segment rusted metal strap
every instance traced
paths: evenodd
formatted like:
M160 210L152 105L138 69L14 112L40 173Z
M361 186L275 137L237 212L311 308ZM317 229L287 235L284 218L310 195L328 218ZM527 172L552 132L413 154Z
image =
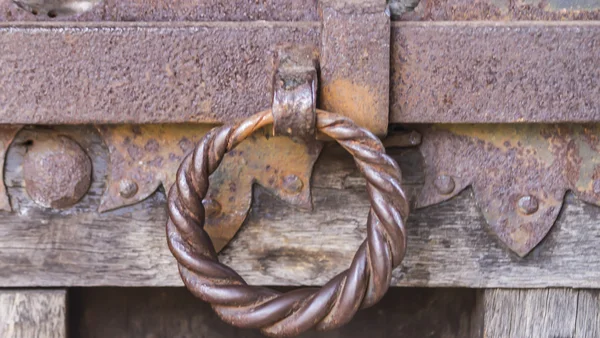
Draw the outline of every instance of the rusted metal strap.
M245 22L241 23L105 23L84 24L72 23L0 24L0 75L0 123L9 124L160 123L222 123L247 117L253 112L270 106L271 73L264 65L272 64L272 54L277 46L286 43L320 46L323 28L319 22ZM600 22L504 23L476 22L472 23L398 23L392 25L391 64L391 107L390 122L415 123L573 122L600 121ZM322 94L320 104L325 106L336 99ZM343 62L333 67L364 67ZM380 92L374 84L368 93ZM373 56L368 51L359 61Z
M0 2L0 21L35 21L60 20L88 22L97 21L243 21L260 20L283 21L313 21L318 19L316 0L265 0L259 1L237 0L205 0L201 1L187 0L164 1L160 0L53 0L49 1L37 0L13 0Z
M273 77L273 102L272 111L274 119L273 127L274 135L283 135L309 142L315 138L316 108L318 82L317 78L318 60L318 50L313 46L296 46L288 45L283 47L277 52L275 69Z
M385 1L375 0L364 0L360 1L350 0L320 0L323 25L321 44L321 69L320 106L324 109L348 116L359 125L379 135L385 135L388 127L390 94L389 84L390 64L390 17L386 13Z
M583 122L600 121L600 22L521 22L503 23L481 22L442 22L438 23L398 23L393 25L392 58L392 100L391 117L392 122L415 123L506 123L529 122Z
M320 25L316 23L251 22L247 23L194 23L182 24L156 23L42 24L0 25L0 44L3 48L0 61L0 123L51 124L191 123L221 123L247 117L257 110L270 107L271 101L270 93L272 73L267 67L272 63L272 54L277 46L286 43L319 45Z
M260 20L283 21L311 21L318 19L318 5L328 0L265 0L259 1L237 0L204 0L200 2L192 0L160 1L156 0L14 0L0 2L0 21L47 21L52 20L89 22L94 21L245 21ZM502 20L506 21L521 20L597 20L600 16L600 3L595 0L477 0L388 0L389 10L394 20L454 21L477 20ZM382 6L386 1L379 1Z

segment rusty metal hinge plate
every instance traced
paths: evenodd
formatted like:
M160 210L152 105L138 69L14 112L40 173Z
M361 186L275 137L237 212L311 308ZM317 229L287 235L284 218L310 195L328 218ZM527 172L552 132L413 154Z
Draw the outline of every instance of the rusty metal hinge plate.
M418 200L418 207L425 207L437 204L452 198L469 186L473 189L474 197L487 222L503 243L520 256L525 256L544 238L556 220L562 207L565 194L568 190L573 191L581 200L600 206L600 127L596 125L557 125L536 124L532 125L437 125L421 129L423 140L421 147L425 163L425 184Z

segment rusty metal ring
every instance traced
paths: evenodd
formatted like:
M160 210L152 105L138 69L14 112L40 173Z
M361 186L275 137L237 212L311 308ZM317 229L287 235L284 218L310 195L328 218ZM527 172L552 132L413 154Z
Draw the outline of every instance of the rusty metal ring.
M371 306L381 299L390 286L392 270L400 264L405 254L406 242L405 222L409 209L405 194L401 186L401 174L397 163L385 154L385 150L379 139L368 131L359 127L348 118L323 111L317 110L317 130L332 138L353 155L358 168L366 179L371 206L367 222L367 238L361 245L354 257L350 268L339 274L321 288L307 288L281 293L264 287L248 285L234 270L218 261L217 254L209 236L204 230L205 212L202 202L208 190L210 174L216 170L225 153L233 149L243 140L257 130L273 122L272 112L268 110L257 114L236 125L229 125L213 129L199 143L192 154L186 157L178 170L176 182L170 190L168 198L169 218L166 227L169 247L178 262L181 276L188 289L197 297L211 304L216 313L226 322L241 328L260 328L264 334L272 336L293 336L312 328L326 330L339 327L351 320L358 309Z

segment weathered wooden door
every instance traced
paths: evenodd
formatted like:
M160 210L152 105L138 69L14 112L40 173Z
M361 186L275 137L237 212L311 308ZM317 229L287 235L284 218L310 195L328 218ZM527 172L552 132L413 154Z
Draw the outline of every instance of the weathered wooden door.
M266 0L190 1L118 0L4 0L0 5L0 184L0 337L257 337L261 336L358 337L600 337L600 0Z

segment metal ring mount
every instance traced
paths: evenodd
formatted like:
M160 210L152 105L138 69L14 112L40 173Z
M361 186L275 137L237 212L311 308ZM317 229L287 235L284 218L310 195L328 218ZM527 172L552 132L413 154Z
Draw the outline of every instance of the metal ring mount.
M169 217L166 228L169 248L178 261L180 273L187 288L197 297L211 304L216 313L227 323L244 328L259 328L265 335L281 337L297 335L309 329L326 330L337 328L350 321L358 309L372 306L381 299L390 286L392 270L400 264L405 254L406 244L405 222L409 209L405 194L401 186L401 174L397 163L385 153L385 149L379 139L370 132L358 126L348 118L317 109L316 127L322 133L332 138L353 155L358 168L366 179L371 206L367 221L367 238L361 245L354 257L350 268L339 274L321 288L305 288L283 293L263 287L248 285L241 276L229 267L219 262L212 241L203 229L205 221L205 212L202 202L208 190L210 174L216 170L225 153L231 150L255 131L274 122L271 109L257 114L237 124L215 128L202 139L191 154L186 157L178 170L176 180L169 192L168 201Z

